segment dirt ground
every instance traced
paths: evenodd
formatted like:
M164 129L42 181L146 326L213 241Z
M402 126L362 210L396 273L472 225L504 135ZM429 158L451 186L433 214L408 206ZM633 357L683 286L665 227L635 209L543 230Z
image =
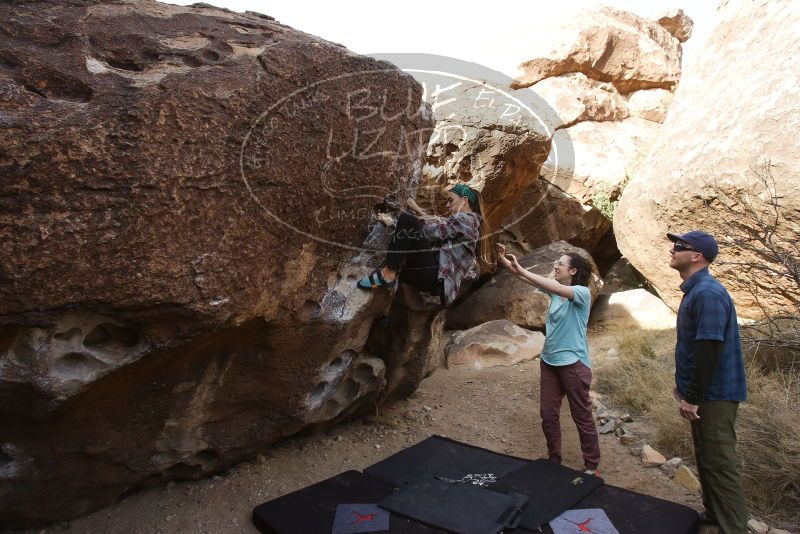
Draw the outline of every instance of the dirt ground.
M433 434L441 435L500 452L533 459L546 456L546 449L538 414L538 384L539 364L537 360L510 367L491 368L478 371L467 369L441 369L425 380L411 397L386 407L376 416L350 422L311 436L291 438L269 449L252 461L241 463L212 478L197 481L171 483L167 486L143 491L85 517L28 532L51 533L65 532L126 534L183 533L258 533L250 519L252 509L258 504L351 469L360 470ZM613 435L601 435L601 475L608 483L702 509L699 497L674 483L657 468L644 468ZM565 403L562 413L565 465L582 469L578 437ZM601 354L609 340L607 336L594 336L592 354ZM643 421L628 425L635 433L643 435L648 431Z

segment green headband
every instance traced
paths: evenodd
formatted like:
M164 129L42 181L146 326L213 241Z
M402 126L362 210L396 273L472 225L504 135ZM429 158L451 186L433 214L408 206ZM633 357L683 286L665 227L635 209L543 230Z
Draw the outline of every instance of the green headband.
M457 184L450 189L450 192L465 198L473 205L477 204L477 197L474 191L467 186L463 184Z

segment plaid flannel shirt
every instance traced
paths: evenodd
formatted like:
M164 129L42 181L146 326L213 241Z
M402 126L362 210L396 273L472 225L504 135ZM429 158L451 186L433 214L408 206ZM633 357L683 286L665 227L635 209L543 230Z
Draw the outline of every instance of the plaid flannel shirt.
M476 257L476 245L480 236L479 231L481 219L479 214L472 212L460 212L448 217L433 217L425 220L424 233L427 238L440 241L438 278L443 281L445 305L452 303L456 298L461 282L474 265Z

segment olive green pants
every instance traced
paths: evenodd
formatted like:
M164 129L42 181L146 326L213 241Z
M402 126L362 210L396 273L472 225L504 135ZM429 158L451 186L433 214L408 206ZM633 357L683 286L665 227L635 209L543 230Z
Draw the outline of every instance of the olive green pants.
M747 534L747 515L740 475L737 464L735 425L739 403L734 401L703 401L700 405L698 412L700 419L692 422L692 434L704 505L708 517L717 521L722 534Z

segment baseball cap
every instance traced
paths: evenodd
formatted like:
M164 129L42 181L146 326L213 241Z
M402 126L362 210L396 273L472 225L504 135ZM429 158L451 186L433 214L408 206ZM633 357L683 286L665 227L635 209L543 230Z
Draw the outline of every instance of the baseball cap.
M694 230L683 234L667 233L667 237L673 242L680 240L690 245L704 256L709 262L713 262L717 256L719 251L718 244L714 237L704 231Z

